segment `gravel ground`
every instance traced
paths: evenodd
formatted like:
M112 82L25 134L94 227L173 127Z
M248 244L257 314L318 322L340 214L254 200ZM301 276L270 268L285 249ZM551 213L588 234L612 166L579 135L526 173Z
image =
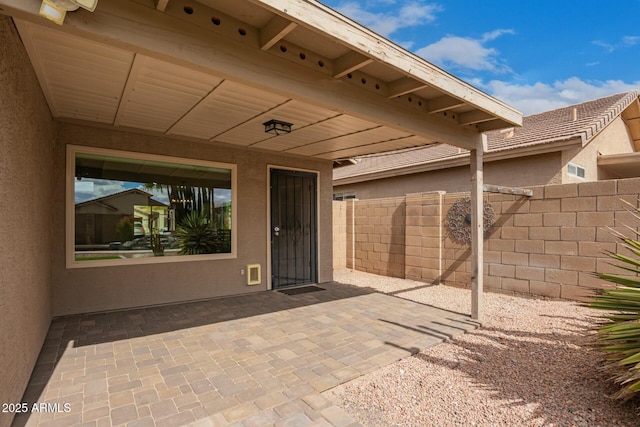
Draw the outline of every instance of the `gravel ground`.
M354 418L367 426L640 426L639 399L622 404L607 397L616 389L602 370L602 356L589 345L593 336L587 332L599 313L571 302L521 298L485 292L484 302L485 316L483 328L424 351L326 392L325 396L341 406ZM458 312L470 313L470 291L446 286L430 286L420 282L383 277L359 272L344 271L335 273L335 281L374 288L379 291Z

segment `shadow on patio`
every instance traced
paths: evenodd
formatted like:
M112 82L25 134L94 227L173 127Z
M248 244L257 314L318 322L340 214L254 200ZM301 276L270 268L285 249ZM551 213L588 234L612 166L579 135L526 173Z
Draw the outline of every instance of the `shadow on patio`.
M23 400L30 405L44 403L59 411L23 414L15 418L14 425L167 425L244 423L239 425L268 425L282 419L303 424L323 421L335 425L351 425L354 421L319 393L476 327L468 316L380 293L372 289L333 282L321 285L324 290L288 296L280 292L262 292L240 296L196 302L54 319Z

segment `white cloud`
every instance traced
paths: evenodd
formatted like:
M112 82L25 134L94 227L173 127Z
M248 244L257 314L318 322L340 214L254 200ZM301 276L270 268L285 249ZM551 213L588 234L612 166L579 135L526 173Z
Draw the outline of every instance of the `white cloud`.
M608 53L610 53L616 50L616 46L613 45L609 43L604 42L600 40L596 40L591 43L597 46L601 47Z
M80 185L75 185L75 202L78 203L102 197L126 190L125 183L120 181L85 178L81 181L74 181ZM92 183L92 186L86 183Z
M511 70L498 59L498 51L492 48L486 47L485 43L493 40L505 34L514 34L514 30L504 29L498 29L484 34L479 39L455 36L447 36L432 44L417 50L415 53L429 61L446 68L459 68L476 71L507 72Z
M405 49L409 51L412 49L415 43L414 41L408 41L396 40L395 43L396 43Z
M640 88L640 80L629 84L619 80L597 81L585 81L577 77L571 78L549 84L539 82L529 85L520 85L497 80L492 81L487 84L476 84L493 96L520 110L525 116L554 109Z
M483 34L481 40L483 42L494 40L501 36L505 34L507 34L512 35L516 33L513 30L509 29L496 29L496 30Z
M640 36L624 36L622 39L622 44L628 47L630 47L640 43Z
M386 37L395 32L404 28L426 24L434 21L436 13L443 9L437 4L429 4L418 1L404 3L392 12L386 10L383 12L375 12L371 11L375 5L365 7L360 2L345 2L336 7L338 11L361 24ZM396 2L384 2L387 7Z
M214 200L215 206L220 206L231 201L231 199L232 193L230 189L215 189L214 194Z
M604 49L606 53L611 53L619 49L632 47L640 43L640 36L623 36L620 40L613 43L606 42L601 40L592 41L592 45L593 44L600 47Z

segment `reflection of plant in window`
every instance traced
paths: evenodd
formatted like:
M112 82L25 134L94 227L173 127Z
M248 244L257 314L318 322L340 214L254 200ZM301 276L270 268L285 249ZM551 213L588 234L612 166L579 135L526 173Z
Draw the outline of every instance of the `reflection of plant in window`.
M202 212L212 211L213 197L214 188L204 187L197 187L185 185L171 185L155 183L148 183L144 185L146 190L151 191L165 192L171 207L174 211L175 218L179 223L185 217L187 213L194 210Z
M155 256L164 256L164 246L162 242L158 233L156 233L151 235L151 248L154 255Z
M134 236L134 227L132 223L130 218L125 216L117 223L116 228L116 232L120 241L123 242L133 240Z
M210 225L208 217L204 212L192 210L185 215L177 228L176 233L180 249L180 254L192 255L203 254L210 254L216 252L217 233Z

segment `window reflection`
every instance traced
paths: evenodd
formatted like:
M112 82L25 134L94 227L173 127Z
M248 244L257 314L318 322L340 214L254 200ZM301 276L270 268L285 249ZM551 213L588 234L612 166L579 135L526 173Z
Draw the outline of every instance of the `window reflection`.
M74 200L75 206L75 261L108 260L169 256L231 253L232 207L232 172L230 168L186 164L175 162L140 159L98 154L76 152L75 158Z

